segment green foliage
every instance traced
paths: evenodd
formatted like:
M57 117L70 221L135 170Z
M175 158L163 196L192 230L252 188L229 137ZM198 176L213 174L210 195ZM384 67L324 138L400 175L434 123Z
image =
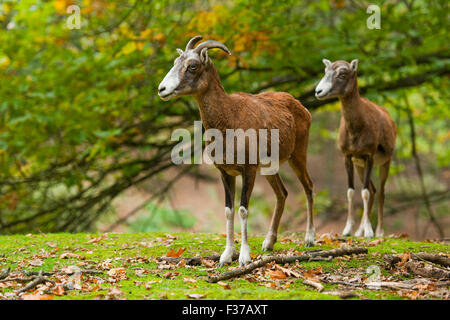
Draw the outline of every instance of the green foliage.
M156 176L170 166L171 130L178 127L191 127L193 120L199 120L197 108L189 98L163 103L157 95L157 86L177 55L175 48L182 47L192 35L202 34L205 39L214 39L224 42L233 51L230 57L212 50L211 54L227 91L259 92L265 90L288 91L313 110L331 101L317 101L311 92L323 73L322 57L334 60L360 58L361 90L370 98L387 106L400 124L404 124L405 114L395 108L403 106L401 88L407 88L420 129L418 143L419 152L435 154L439 166L448 166L450 158L448 128L449 111L448 66L450 54L448 44L448 2L444 0L426 1L376 1L381 7L381 30L370 30L366 28L367 10L360 2L328 1L229 1L218 5L216 1L147 0L113 1L86 0L26 1L5 1L0 4L0 210L0 232L26 232L40 227L43 231L75 231L92 229L96 220L109 206L110 201L129 187ZM65 8L73 2L81 6L81 29L69 29L66 23L69 16ZM407 129L400 128L398 158L408 157ZM336 134L323 132L324 137L334 138Z

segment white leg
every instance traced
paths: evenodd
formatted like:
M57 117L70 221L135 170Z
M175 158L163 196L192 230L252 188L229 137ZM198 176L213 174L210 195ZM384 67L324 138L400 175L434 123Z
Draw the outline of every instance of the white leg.
M367 238L372 238L374 235L372 227L370 222L369 215L369 203L370 193L368 189L363 189L362 191L362 195L364 206L364 210L362 220L361 219L361 224L358 230L359 234L359 236L362 236L362 232L364 232L364 236Z
M227 236L226 243L226 247L224 251L221 255L219 263L219 267L224 266L224 265L232 262L232 257L235 251L234 238L234 209L231 209L227 207L225 209L225 215L227 220L226 223L226 232Z
M349 188L347 192L348 206L348 211L346 224L342 235L345 236L350 236L353 230L354 223L353 212L353 203L354 189L350 188Z
M313 213L308 200L307 205L307 213L308 211L307 220L307 224L305 238L305 245L306 247L310 247L315 245L315 229L312 221L313 217Z
M250 262L251 262L250 251L247 238L247 226L248 210L242 206L239 209L239 214L241 221L241 246L239 258L239 265L241 266L245 265Z

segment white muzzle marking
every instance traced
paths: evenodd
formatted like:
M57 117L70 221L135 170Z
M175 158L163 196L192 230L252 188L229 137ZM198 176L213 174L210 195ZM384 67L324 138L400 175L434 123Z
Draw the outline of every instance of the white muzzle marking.
M179 74L179 67L176 65L169 71L160 84L158 88L158 93L162 100L168 100L175 92L176 88L178 87L180 83Z
M316 87L315 92L316 98L320 99L328 95L332 87L332 80L334 71L333 70L330 70L326 71L325 76L324 76Z

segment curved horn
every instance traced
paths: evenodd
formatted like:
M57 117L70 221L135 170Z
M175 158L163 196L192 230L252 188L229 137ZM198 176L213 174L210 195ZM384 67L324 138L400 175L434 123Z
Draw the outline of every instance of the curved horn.
M202 39L202 36L198 35L199 36L196 36L190 39L186 46L185 51L192 49L196 43Z
M223 44L217 41L213 40L209 40L199 44L194 50L195 52L200 53L203 48L211 49L212 48L219 48L231 55L231 53L229 49Z

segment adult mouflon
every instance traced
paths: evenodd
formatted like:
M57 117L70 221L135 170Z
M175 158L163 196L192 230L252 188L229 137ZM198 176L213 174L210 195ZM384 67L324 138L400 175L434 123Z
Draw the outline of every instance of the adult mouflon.
M159 86L159 95L163 100L183 96L193 96L198 104L203 125L206 130L211 128L220 130L225 138L227 129L257 130L262 129L279 129L279 162L288 161L304 188L308 203L307 224L305 243L310 246L314 244L315 233L313 223L313 184L308 174L306 166L308 140L311 121L311 115L305 107L288 93L280 92L266 92L258 94L239 93L227 94L222 86L217 71L208 55L208 49L218 48L230 54L228 48L222 43L212 40L205 41L194 47L203 37L197 36L189 41L184 51L178 48L179 57L175 59L173 67L167 74ZM252 164L220 164L214 163L220 172L225 191L225 209L227 238L226 247L220 258L220 265L231 262L234 251L234 201L236 176L242 175L242 189L240 206L238 211L241 222L241 236L242 240L239 258L239 264L244 265L250 262L250 250L247 240L247 229L248 207L256 175L260 167L260 163ZM283 184L280 175L276 174L265 176L276 195L277 201L269 231L263 243L263 250L272 250L277 238L277 231L284 208L287 191Z
M363 184L362 196L364 205L364 211L361 223L355 235L359 236L363 235L368 238L373 237L373 230L369 219L374 200L376 189L371 179L372 166L379 166L380 186L379 194L378 221L376 232L376 236L383 236L383 210L385 195L385 184L387 179L395 145L396 133L396 126L386 109L364 98L360 97L357 82L357 75L358 59L354 60L350 63L340 60L333 62L323 59L325 66L325 75L315 89L315 94L318 99L340 98L342 118L341 116L338 142L345 159L345 166L348 178L348 189L347 193L348 207L347 221L343 232L344 236L351 235L354 226L353 209L354 181L353 173L355 168Z

